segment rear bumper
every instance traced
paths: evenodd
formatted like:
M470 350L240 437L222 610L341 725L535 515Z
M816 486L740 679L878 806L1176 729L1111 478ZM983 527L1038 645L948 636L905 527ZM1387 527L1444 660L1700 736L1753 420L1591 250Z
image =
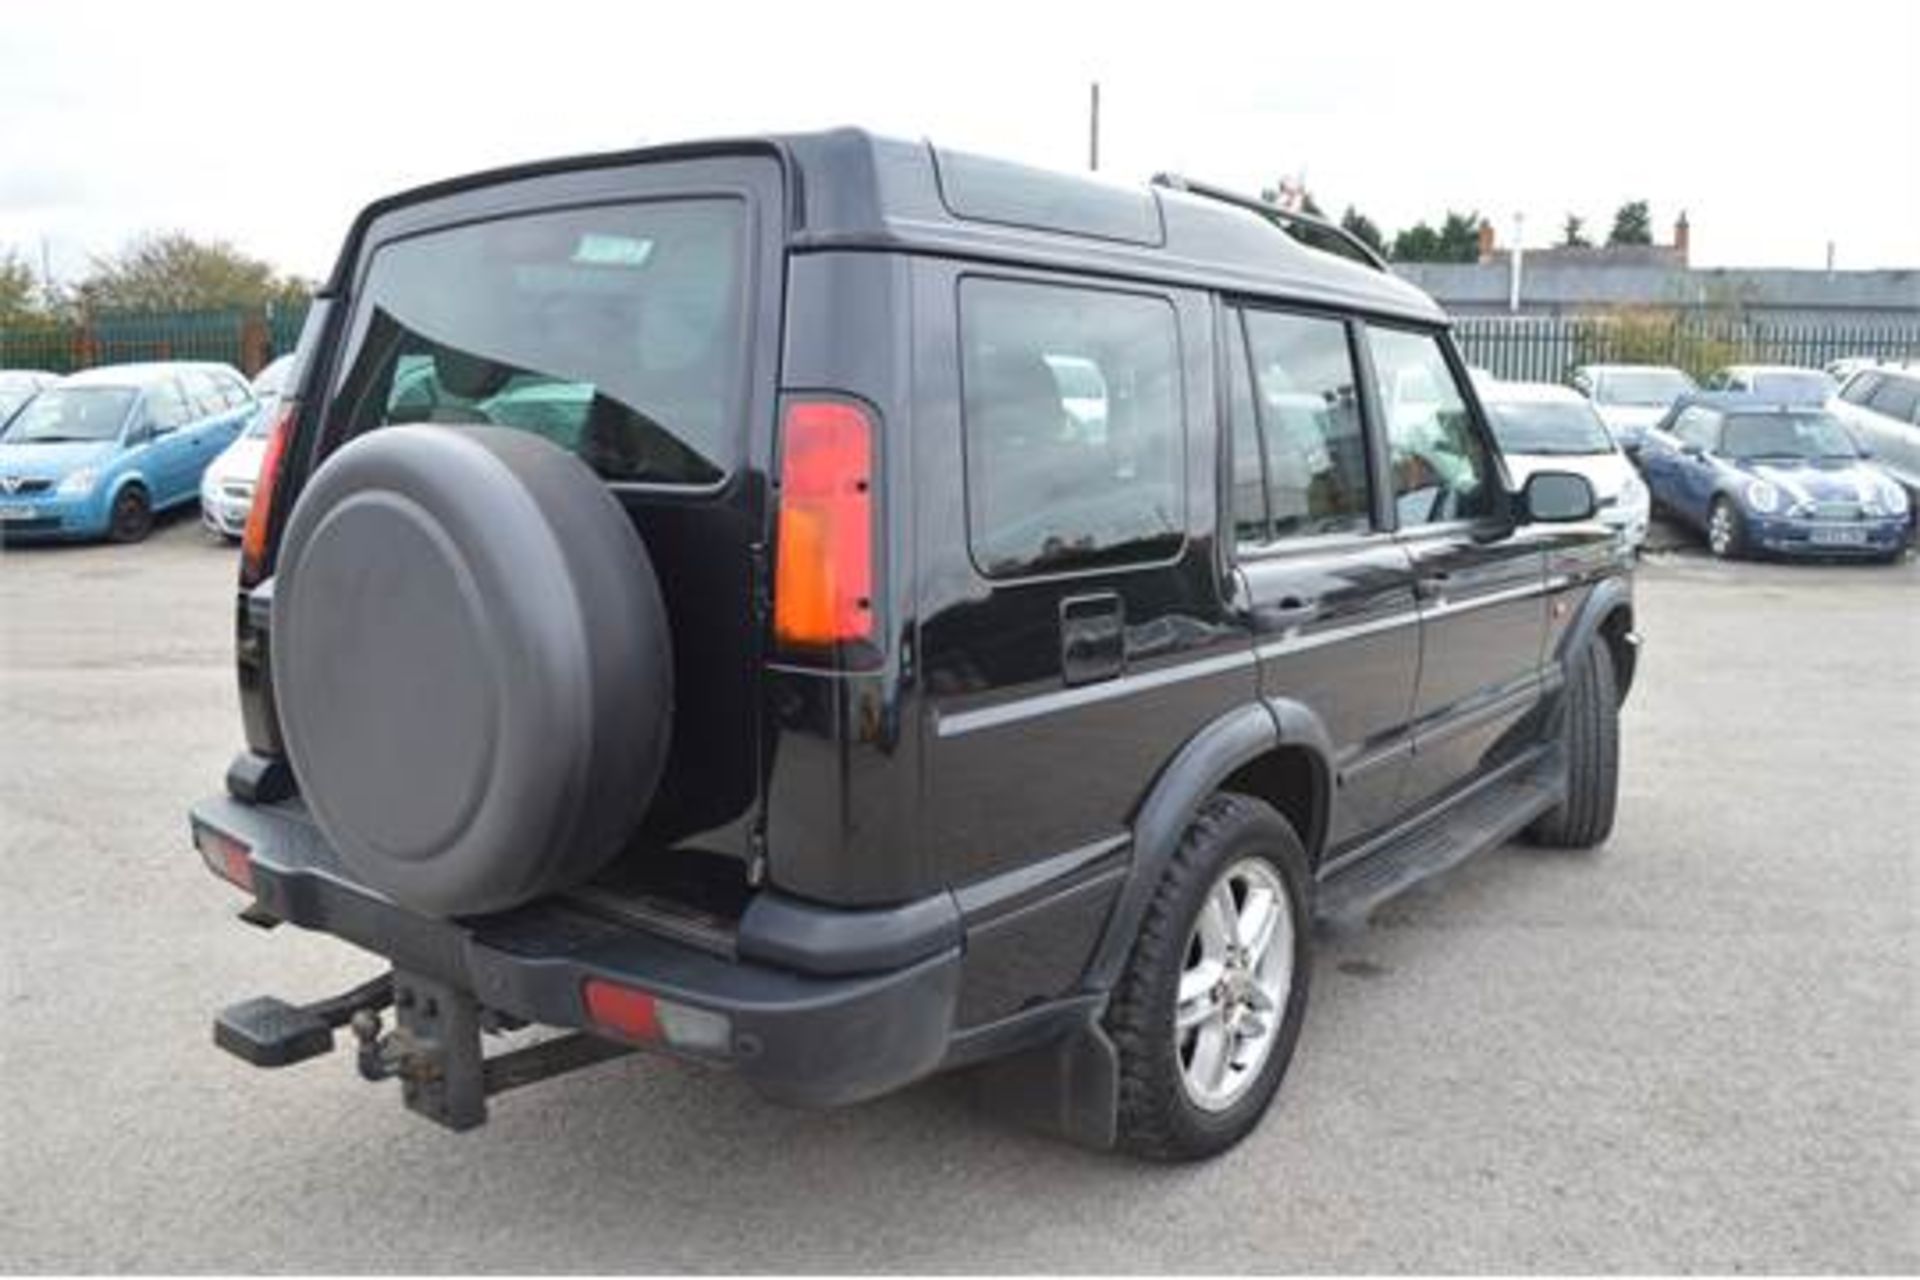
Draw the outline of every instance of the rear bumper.
M224 796L203 801L192 810L193 825L242 844L258 906L284 922L340 937L405 968L471 993L481 1005L527 1021L592 1031L582 992L588 979L603 979L729 1019L729 1047L719 1055L685 1055L725 1061L769 1098L806 1105L832 1105L880 1095L934 1071L948 1054L960 986L961 952L957 937L929 953L889 967L822 975L725 954L558 901L547 900L505 914L470 920L442 920L417 914L354 882L298 805L248 805Z

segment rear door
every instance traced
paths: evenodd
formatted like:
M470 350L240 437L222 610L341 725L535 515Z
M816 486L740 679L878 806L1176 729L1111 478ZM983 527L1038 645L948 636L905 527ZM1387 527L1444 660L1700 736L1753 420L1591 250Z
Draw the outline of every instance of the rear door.
M963 887L1046 862L1057 872L1124 845L1132 812L1168 760L1205 723L1258 694L1245 627L1227 613L1224 559L1218 554L1211 299L1200 293L1021 271L974 271L953 263L925 261L915 273L915 423L919 638L925 704L922 842L947 882Z
M181 380L193 419L184 432L191 438L193 482L196 488L206 466L237 436L244 414L226 380L210 369L190 369L183 372Z
M1349 322L1335 315L1249 307L1226 313L1228 400L1233 443L1232 486L1238 564L1247 586L1263 691L1268 698L1297 700L1321 718L1332 740L1336 786L1327 844L1335 849L1386 824L1398 810L1411 751L1410 727L1421 651L1412 562L1385 522L1364 422L1364 389Z
M401 423L504 427L536 434L575 454L606 482L640 531L671 618L675 700L670 761L637 843L678 844L749 858L759 789L758 746L762 623L755 583L768 538L766 494L776 398L784 236L782 171L772 155L730 155L523 173L383 209L368 223L345 272L344 320L315 376L327 389L319 449L302 467L361 432Z
M1366 335L1389 455L1390 481L1400 542L1412 560L1421 620L1421 654L1413 733L1413 757L1403 795L1410 805L1431 799L1467 780L1495 758L1502 738L1539 700L1546 617L1544 544L1528 526L1513 525L1490 432L1473 409L1462 371L1439 333L1370 323Z

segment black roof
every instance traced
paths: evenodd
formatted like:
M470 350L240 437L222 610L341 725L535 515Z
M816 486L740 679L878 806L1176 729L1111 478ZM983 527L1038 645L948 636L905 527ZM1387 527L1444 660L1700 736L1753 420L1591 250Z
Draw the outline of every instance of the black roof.
M450 179L382 200L361 213L354 235L385 210L491 184L552 173L730 154L772 154L787 174L789 244L797 250L840 248L894 249L1074 270L1341 306L1388 316L1443 323L1446 315L1424 292L1386 272L1301 243L1249 207L1162 186L1124 186L1083 175L1030 166L848 128L814 133L769 135L686 143L540 162Z

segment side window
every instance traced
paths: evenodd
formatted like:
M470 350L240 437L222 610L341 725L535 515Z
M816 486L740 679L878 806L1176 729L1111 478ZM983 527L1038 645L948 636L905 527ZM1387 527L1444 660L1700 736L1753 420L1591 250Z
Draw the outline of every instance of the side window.
M1857 405L1865 405L1869 403L1876 389L1882 381L1880 374L1869 371L1864 371L1854 375L1845 385L1839 394L1842 400Z
M195 369L182 372L180 381L186 393L190 418L195 419L217 416L226 413L228 406L222 385L207 371Z
M978 568L991 578L1158 559L1175 551L1184 538L1183 428L1177 329L1173 307L1162 297L1093 289L976 278L963 280L959 290L966 493L971 551Z
M1916 402L1920 400L1920 382L1894 377L1885 377L1868 402L1870 408L1891 417L1897 422L1910 423L1915 421Z
M1378 399L1385 421L1396 508L1402 526L1482 518L1494 514L1497 508L1493 467L1482 440L1473 430L1463 398L1434 334L1387 328L1369 328L1368 335L1378 388Z
M1693 407L1684 411L1676 421L1673 434L1684 445L1695 445L1704 450L1713 448L1717 440L1718 416L1708 409L1701 407Z
M150 385L145 398L145 414L148 425L163 428L178 428L191 419L188 405L175 381L168 379Z
M1231 321L1225 339L1229 352L1229 409L1232 432L1231 504L1238 541L1244 544L1266 542L1272 535L1267 490L1266 469L1253 395L1253 385L1240 318L1236 313Z
M252 400L252 393L250 388L243 380L222 371L214 374L215 381L220 386L226 405L230 408L237 408L247 404Z
M1249 310L1244 317L1257 394L1256 407L1267 458L1268 496L1277 537L1367 530L1372 525L1365 438L1358 402L1357 383L1344 321L1335 319Z

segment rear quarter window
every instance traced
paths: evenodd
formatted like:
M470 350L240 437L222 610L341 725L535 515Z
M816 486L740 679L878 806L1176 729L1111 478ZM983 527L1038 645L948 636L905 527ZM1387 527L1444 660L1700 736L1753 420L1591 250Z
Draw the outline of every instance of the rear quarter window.
M967 512L971 554L981 573L998 578L1158 560L1175 553L1184 541L1183 427L1177 326L1173 306L1163 296L970 277L961 282L959 296Z
M745 205L739 199L718 197L661 200L524 214L422 233L377 247L356 292L349 344L329 415L339 439L394 422L502 426L537 434L578 455L607 480L686 486L717 485L738 465L744 326Z

